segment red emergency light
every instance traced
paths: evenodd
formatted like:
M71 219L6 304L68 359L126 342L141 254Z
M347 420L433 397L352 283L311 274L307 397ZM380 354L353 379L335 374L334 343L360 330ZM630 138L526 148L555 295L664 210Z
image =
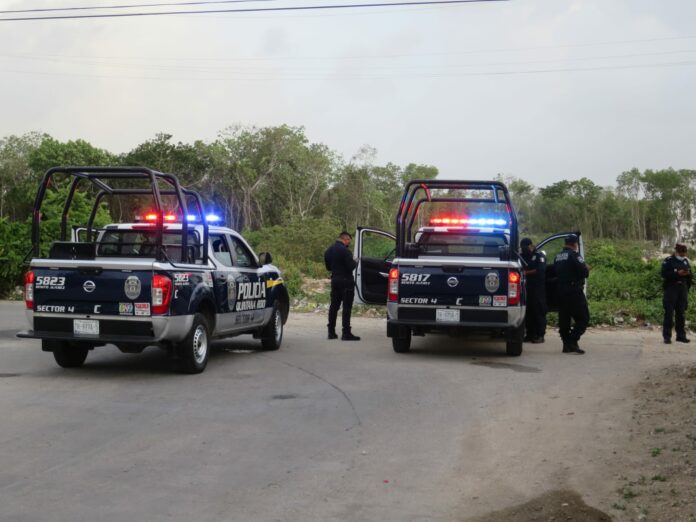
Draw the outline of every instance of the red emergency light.
M468 219L461 217L455 217L444 216L440 217L434 217L430 219L430 225L464 225L468 223Z

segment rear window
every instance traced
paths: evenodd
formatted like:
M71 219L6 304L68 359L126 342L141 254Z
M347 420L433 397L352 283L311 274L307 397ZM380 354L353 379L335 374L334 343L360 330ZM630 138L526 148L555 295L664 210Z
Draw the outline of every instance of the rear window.
M97 256L108 257L147 257L154 258L156 254L156 232L149 230L105 230L101 237L97 249ZM181 231L164 231L162 239L163 247L168 257L174 261L179 261L181 257ZM199 259L201 250L201 242L197 231L188 231L188 246L195 248L195 257Z
M499 247L507 244L507 240L504 235L490 234L475 234L444 232L422 232L418 238L417 242L420 255L489 257L498 257L499 253Z

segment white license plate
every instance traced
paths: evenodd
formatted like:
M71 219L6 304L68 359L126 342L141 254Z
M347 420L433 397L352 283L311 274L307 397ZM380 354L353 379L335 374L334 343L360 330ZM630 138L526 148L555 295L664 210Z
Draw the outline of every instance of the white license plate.
M73 323L73 330L75 335L99 335L99 320L87 320L75 319Z
M460 310L456 309L436 309L436 322L460 322Z

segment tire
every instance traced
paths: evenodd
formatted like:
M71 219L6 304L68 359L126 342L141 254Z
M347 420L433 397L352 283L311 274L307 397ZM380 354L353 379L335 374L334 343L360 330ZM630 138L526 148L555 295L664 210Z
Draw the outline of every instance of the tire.
M53 347L53 353L56 363L63 368L77 368L82 366L86 359L89 349L84 346L77 346L66 342L62 342Z
M207 321L204 315L200 313L195 313L193 323L190 331L186 338L176 347L181 360L181 369L184 373L193 374L197 374L203 372L207 366L210 350L210 329Z
M406 353L410 351L411 344L412 334L410 329L405 329L405 331L398 331L399 335L392 337L392 341L393 349L396 353Z
M523 349L524 325L521 326L521 327L513 331L506 341L506 354L509 356L521 356Z
M263 350L274 351L280 348L282 342L284 326L283 328L282 314L278 300L274 304L272 313L268 324L263 329L261 336L261 342Z

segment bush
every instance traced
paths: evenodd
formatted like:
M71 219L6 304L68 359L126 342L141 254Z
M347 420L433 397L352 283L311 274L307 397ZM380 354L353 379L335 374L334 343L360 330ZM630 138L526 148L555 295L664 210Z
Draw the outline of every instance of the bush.
M6 296L12 292L16 286L21 286L23 283L23 275L26 268L23 262L25 256L29 253L31 246L30 236L31 228L27 223L10 222L3 217L0 221L0 296Z
M340 225L328 219L306 218L292 220L283 226L278 225L257 230L244 232L244 236L257 252L269 252L301 265L305 265L311 270L316 272L316 267L308 263L323 265L323 255L326 248L332 244L341 230ZM323 269L324 276L327 271Z

